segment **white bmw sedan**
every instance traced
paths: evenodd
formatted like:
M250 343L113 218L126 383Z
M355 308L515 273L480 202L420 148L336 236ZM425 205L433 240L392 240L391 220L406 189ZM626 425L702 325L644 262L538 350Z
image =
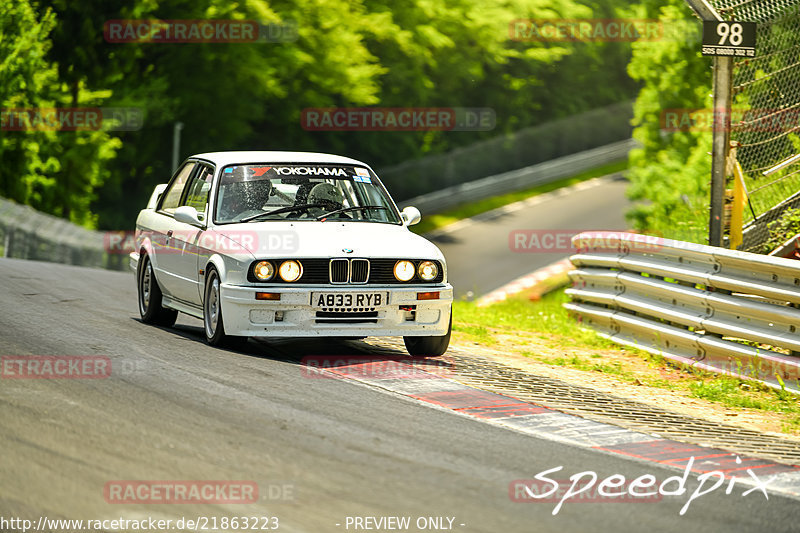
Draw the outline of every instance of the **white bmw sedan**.
M189 157L166 184L157 186L146 209L141 211L136 222L136 251L131 254L131 265L136 275L140 315L145 323L172 327L179 311L203 320L207 342L218 346L233 338L264 336L296 337L305 336L338 337L403 336L410 355L435 356L445 353L451 334L453 289L447 281L445 258L435 245L406 228L420 220L419 210L408 206L401 213L374 172L367 164L345 157L316 153L290 152L218 152Z

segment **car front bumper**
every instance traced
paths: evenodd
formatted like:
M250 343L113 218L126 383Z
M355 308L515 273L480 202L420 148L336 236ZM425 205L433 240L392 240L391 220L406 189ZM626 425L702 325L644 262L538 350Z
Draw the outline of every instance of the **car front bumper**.
M446 283L429 286L407 286L313 287L278 287L264 288L223 284L220 288L223 320L226 334L238 336L285 336L289 337L368 336L441 336L448 332L453 298L453 287ZM333 312L326 312L312 304L312 297L320 293L351 295L380 293L384 295L380 304L370 308L366 313L336 307ZM256 292L280 293L280 300L256 300ZM419 299L419 293L438 292L438 299Z

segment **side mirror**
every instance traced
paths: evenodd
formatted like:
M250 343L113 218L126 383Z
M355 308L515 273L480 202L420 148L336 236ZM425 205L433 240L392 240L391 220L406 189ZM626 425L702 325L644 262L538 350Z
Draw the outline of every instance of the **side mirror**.
M193 225L202 225L197 211L194 207L188 206L181 206L176 209L174 213L174 217L176 221Z
M158 184L155 188L149 200L147 205L147 209L155 209L158 202L161 196L166 189L168 184Z
M404 222L404 225L408 226L416 224L421 221L421 213L417 208L412 206L408 206L402 210L401 215Z

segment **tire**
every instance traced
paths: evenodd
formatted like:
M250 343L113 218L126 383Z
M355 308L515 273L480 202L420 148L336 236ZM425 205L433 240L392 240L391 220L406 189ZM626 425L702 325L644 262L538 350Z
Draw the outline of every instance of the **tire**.
M206 340L209 345L221 347L226 346L231 344L231 337L227 336L224 331L224 325L221 306L219 276L215 268L209 267L205 285L203 305L203 317L204 329Z
M162 292L155 277L151 262L149 258L146 254L142 254L137 275L137 282L138 304L141 318L144 323L166 327L170 327L174 325L177 319L178 311L162 307Z
M449 345L452 329L452 308L447 333L441 336L407 336L403 337L405 346L408 352L412 356L427 356L431 357L440 356L446 352Z

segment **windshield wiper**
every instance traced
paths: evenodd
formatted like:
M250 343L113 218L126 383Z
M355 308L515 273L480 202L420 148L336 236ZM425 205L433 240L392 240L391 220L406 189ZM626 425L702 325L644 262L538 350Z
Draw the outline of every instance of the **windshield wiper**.
M325 207L325 204L319 203L314 203L312 204L304 204L293 206L289 206L258 214L250 216L238 221L242 223L251 221L261 217L289 212L301 209L304 209L316 207Z
M321 220L331 215L332 215L349 211L367 209L380 209L389 210L389 208L385 206L369 205L365 206L356 206L344 208L332 211L316 217L316 220L320 221Z

